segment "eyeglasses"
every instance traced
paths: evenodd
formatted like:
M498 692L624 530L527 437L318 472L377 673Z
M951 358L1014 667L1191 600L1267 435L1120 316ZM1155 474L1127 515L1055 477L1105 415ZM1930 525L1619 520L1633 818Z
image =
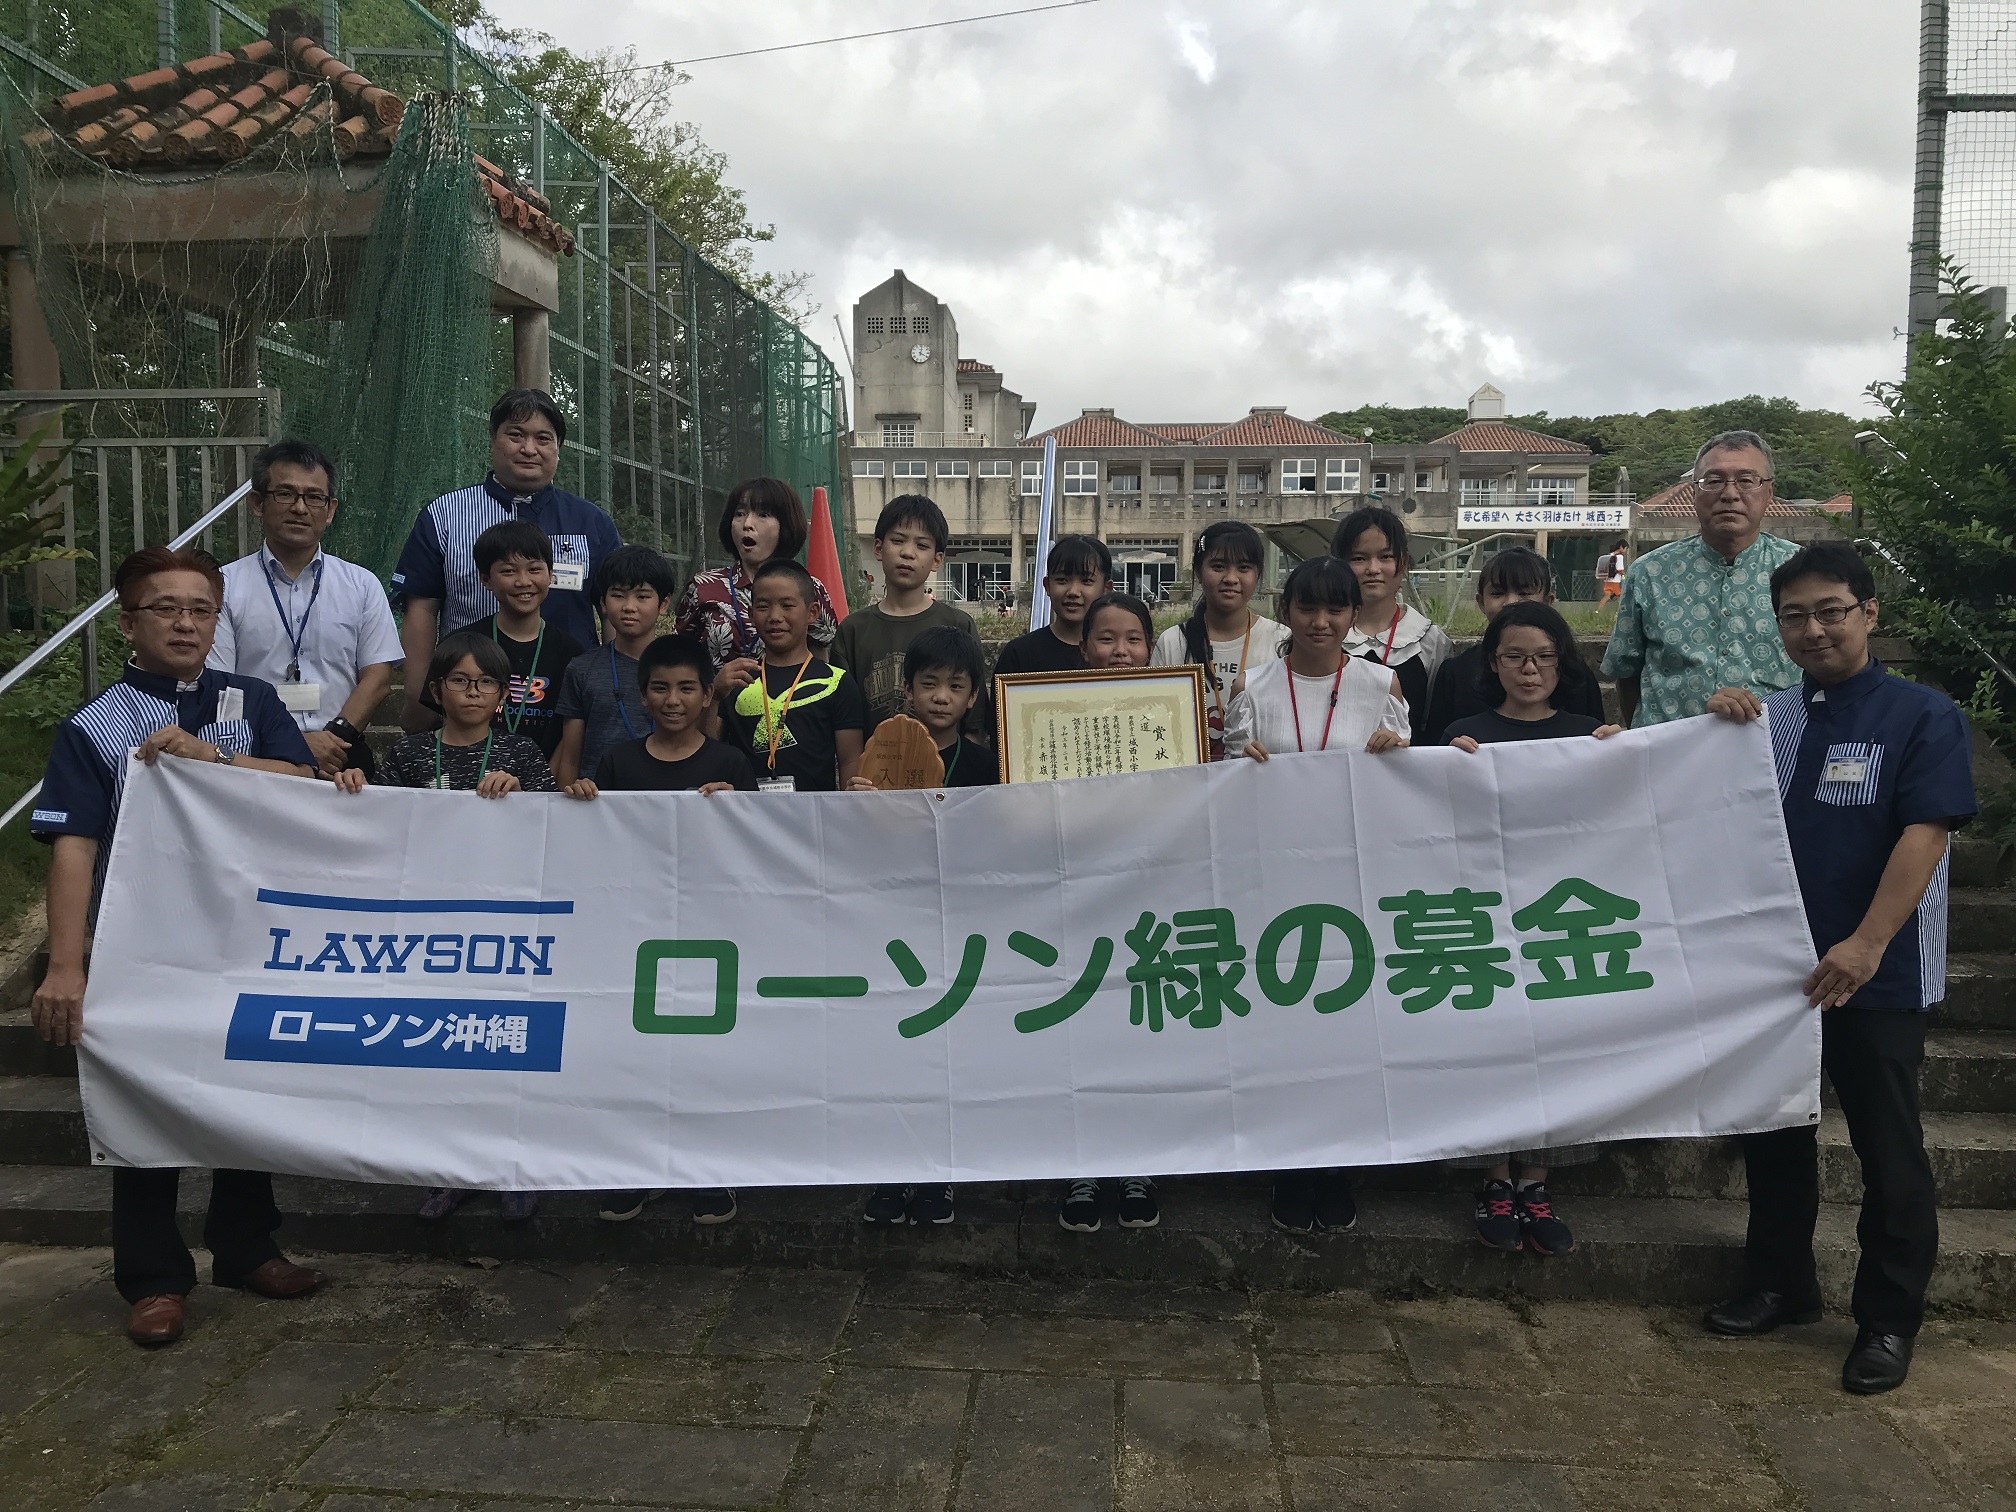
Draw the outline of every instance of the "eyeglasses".
M501 685L498 679L487 676L479 676L472 678L462 674L450 673L442 679L444 686L458 692L496 693Z
M172 623L185 617L200 625L210 623L218 617L220 611L215 605L180 605L168 602L157 602L136 607L136 611L151 615L163 623Z
M1728 484L1733 483L1743 495L1752 495L1769 487L1774 478L1748 473L1729 475L1710 473L1697 480L1697 486L1700 491L1712 497L1720 495Z
M1516 670L1528 664L1539 670L1552 670L1559 664L1558 652L1551 650L1532 652L1501 650L1493 658L1498 666L1507 670Z
M1803 630L1810 620L1826 628L1838 627L1846 621L1851 614L1861 609L1874 600L1862 600L1850 605L1828 605L1812 611L1789 610L1778 613L1775 618L1782 631L1795 632Z
M262 497L284 508L289 508L298 503L306 505L312 511L318 511L328 506L333 500L329 493L319 490L301 490L281 484L265 490Z

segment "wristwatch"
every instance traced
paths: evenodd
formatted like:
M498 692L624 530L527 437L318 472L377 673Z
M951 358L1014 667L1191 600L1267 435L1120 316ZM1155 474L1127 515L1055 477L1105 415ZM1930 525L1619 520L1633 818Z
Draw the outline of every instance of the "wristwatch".
M235 763L235 754L222 748L218 748L214 759L217 764L231 765Z

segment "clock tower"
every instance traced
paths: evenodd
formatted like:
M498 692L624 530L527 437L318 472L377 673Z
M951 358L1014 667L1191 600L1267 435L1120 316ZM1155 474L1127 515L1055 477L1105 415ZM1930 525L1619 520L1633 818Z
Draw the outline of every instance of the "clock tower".
M971 444L965 435L958 381L958 334L952 310L897 269L889 279L860 298L853 311L853 340L857 388L854 397L855 430L870 444L923 447Z

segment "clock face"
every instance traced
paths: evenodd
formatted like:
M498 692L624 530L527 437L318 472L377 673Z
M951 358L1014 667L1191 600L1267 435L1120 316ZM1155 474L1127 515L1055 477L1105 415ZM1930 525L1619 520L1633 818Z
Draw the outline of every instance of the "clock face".
M920 343L913 346L910 351L911 360L916 363L922 364L928 361L931 355L931 348L927 345Z

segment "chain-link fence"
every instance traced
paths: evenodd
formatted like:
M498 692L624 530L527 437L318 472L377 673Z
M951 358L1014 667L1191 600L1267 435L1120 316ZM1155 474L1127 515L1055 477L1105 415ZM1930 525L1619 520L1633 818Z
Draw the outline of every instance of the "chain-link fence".
M2006 289L2016 281L2016 0L1921 0L1921 43L1909 330L1928 330L1940 317L1939 266L1952 261L1977 287Z

